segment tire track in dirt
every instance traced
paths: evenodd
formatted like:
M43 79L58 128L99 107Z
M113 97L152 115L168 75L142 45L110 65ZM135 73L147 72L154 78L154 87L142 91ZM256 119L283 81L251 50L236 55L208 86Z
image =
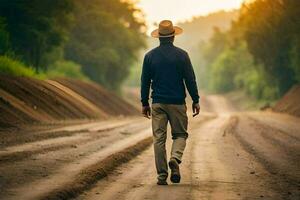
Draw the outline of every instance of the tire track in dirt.
M43 145L40 141L36 143L37 142L30 143L24 147L26 145L21 145L23 146L22 150L18 150L18 148L15 150L13 149L17 147L15 147L9 148L5 150L0 151L0 166L13 162L24 160L29 158L33 155L37 154L46 153L52 151L59 151L68 148L77 148L76 145L93 140L93 138L88 138L81 135L77 136L71 135L73 136L67 137L60 137L55 139L51 139L43 140ZM60 141L63 140L63 142Z
M82 143L86 143L93 140L103 136L101 133L106 132L113 130L121 129L129 123L128 121L127 123L123 123L115 124L114 126L104 127L100 129L99 128L91 127L87 129L66 131L57 131L59 132L52 131L48 131L47 134L43 134L43 137L35 138L36 140L31 142L27 142L13 146L9 146L0 150L0 161L3 162L11 160L15 160L22 159L23 155L24 159L33 154L38 153L44 153L55 149L60 150L65 147L66 148L72 147L72 146L81 144Z
M216 130L210 130L209 133L212 136L199 134L195 141L200 141L195 147L195 154L194 179L193 199L262 199L270 199L274 200L289 199L295 199L298 194L294 191L290 192L283 187L280 178L272 174L267 170L265 165L259 161L254 153L247 150L242 142L236 136L236 126L240 126L240 118L239 113L228 118L227 123L225 118L222 126L219 125L220 128ZM205 129L207 130L211 129L208 124ZM246 130L245 125L240 130ZM217 123L210 127L217 127Z
M264 124L269 126L269 127L278 129L286 135L291 137L296 140L300 141L300 128L299 126L300 122L300 118L285 114L281 114L270 112L253 112L249 113L244 113L248 116Z
M260 131L262 137L271 142L275 146L281 148L281 151L285 152L286 155L292 157L290 158L291 162L294 162L298 160L299 161L293 164L298 164L299 166L300 154L300 140L297 138L290 135L285 132L281 131L280 129L274 128L259 121L252 117L248 117L248 119L252 121L253 127L258 131Z
M253 186L252 182L255 181L258 183L263 185L266 180L257 180L257 178L249 173L254 167L258 170L261 170L257 163L248 162L251 155L244 151L232 135L232 130L237 122L236 117L230 117L230 115L221 115L215 120L204 125L195 131L193 150L193 182L192 199L253 199L260 198L261 195L270 196L278 196L271 192L267 192L268 188L264 186L259 188Z
M0 136L2 136L1 146L1 150L14 145L20 145L20 144L37 142L49 139L52 139L61 137L72 136L80 133L89 132L103 132L108 131L125 126L131 123L135 123L141 120L135 118L129 119L125 119L115 120L116 119L111 120L107 120L98 122L87 123L78 125L71 125L59 128L53 128L49 130L39 131L35 131L35 129L27 130L26 132L20 131L15 134L0 133Z
M149 147L150 144L152 144L152 139L153 138L149 137L123 150L113 154L107 157L103 160L92 165L86 168L79 173L74 180L66 184L62 187L55 189L48 193L42 195L39 199L49 199L54 200L67 199L74 198L84 191L90 188L100 179L105 177L118 166L129 161L136 156L142 151Z
M121 140L131 137L149 128L149 124L142 121L134 119L125 121L125 123L119 123L117 124L119 128L114 128L110 127L109 131L105 130L110 126L103 127L103 129L96 124L92 126L81 126L88 132L81 132L77 134L73 128L73 126L64 128L63 129L75 132L73 136L65 138L64 137L46 140L37 142L36 145L30 144L19 145L12 149L12 153L6 160L0 162L0 174L4 174L0 178L1 189L0 194L4 194L9 191L10 188L17 188L24 184L30 184L34 181L41 180L50 177L59 172L59 169L68 164L75 162L75 163L86 157L99 151L102 151L106 148ZM31 151L31 145L33 150L37 151ZM56 129L61 131L62 129ZM104 123L101 122L100 125Z
M233 131L233 134L235 137L241 144L244 150L252 154L257 161L262 164L266 171L268 171L273 178L276 183L276 189L282 194L284 199L292 199L300 195L300 181L299 163L289 161L289 156L284 152L276 145L272 144L272 141L266 140L258 130L252 125L247 122L247 118L239 116L239 122Z
M36 177L36 179L30 180L30 178L25 178L26 184L22 184L14 188L14 193L5 199L38 199L45 194L56 190L65 188L66 184L73 183L69 185L73 185L76 178L78 174L85 170L89 171L89 167L101 162L107 157L128 147L143 140L148 137L149 137L150 131L149 129L144 127L140 132L135 133L131 135L125 134L122 139L116 141L117 135L112 138L106 141L105 138L101 141L107 146L97 146L97 141L95 141L94 145L89 144L85 144L82 148L89 152L81 157L77 157L66 158L71 161L65 162L62 160L59 165L55 167L57 169L52 169L46 179L42 177ZM47 159L53 157L53 155L40 155ZM58 150L56 157L60 158L61 156L58 154L64 153L59 151ZM74 149L79 153L80 147ZM18 166L20 164L16 163L14 164ZM31 190L30 188L35 188L35 190ZM74 158L79 158L75 161ZM122 157L121 161L125 159ZM38 163L42 163L39 160ZM28 162L27 166L30 166ZM8 185L7 187L12 187Z

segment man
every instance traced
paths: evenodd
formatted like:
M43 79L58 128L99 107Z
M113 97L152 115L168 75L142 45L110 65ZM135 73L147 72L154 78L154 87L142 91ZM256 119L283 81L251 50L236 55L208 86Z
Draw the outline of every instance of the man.
M141 79L141 92L142 112L145 117L150 118L151 113L151 109L149 105L149 96L150 84L152 89L152 125L154 145L155 161L158 177L157 185L167 185L168 169L168 164L171 170L171 176L170 178L173 183L179 183L181 178L180 174L179 167L186 144L186 140L188 136L187 129L188 120L186 112L185 95L185 85L193 101L192 105L194 116L198 115L200 111L199 98L194 72L192 65L187 52L173 45L174 37L183 32L181 28L174 26L170 20L164 20L159 23L159 28L155 30L151 33L152 37L159 38L160 42L160 46L156 47L145 55ZM173 142L170 161L167 165L167 159L165 145L167 134L167 123L170 122Z

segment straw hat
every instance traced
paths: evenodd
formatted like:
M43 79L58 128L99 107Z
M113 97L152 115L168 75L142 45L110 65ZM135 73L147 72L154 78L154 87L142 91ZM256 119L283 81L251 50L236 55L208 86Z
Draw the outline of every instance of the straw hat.
M183 31L180 27L174 26L173 25L172 21L168 20L164 20L159 23L159 28L152 31L151 36L155 38L164 37L162 38L170 37L181 34Z

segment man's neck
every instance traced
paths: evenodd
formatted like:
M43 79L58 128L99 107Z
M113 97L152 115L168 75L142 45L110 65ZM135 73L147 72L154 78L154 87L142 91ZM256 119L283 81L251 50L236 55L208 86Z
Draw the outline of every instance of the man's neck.
M173 42L171 41L160 41L160 45L173 45Z

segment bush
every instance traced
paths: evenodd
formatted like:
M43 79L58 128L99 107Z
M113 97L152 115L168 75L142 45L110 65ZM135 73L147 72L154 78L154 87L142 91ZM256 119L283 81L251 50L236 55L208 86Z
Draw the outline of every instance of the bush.
M58 61L53 64L49 66L49 70L44 73L36 73L36 71L31 67L26 65L20 61L14 59L8 56L4 55L0 57L0 74L6 75L32 77L42 79L46 78L63 77L75 78L77 79L88 80L88 79L81 71L81 66L73 62L69 61L63 61L65 60Z
M16 76L36 77L38 77L43 76L41 75L42 74L38 75L33 68L27 66L21 62L13 59L7 56L0 56L0 74Z
M234 60L232 55L232 51L224 51L215 61L212 65L211 72L211 77L214 77L210 80L209 84L211 89L215 92L221 92L221 93L230 91L235 89L234 78L236 75L236 68L239 67L234 64Z
M88 78L83 74L81 70L81 66L71 61L60 60L49 66L49 70L46 72L47 76L51 78L62 77L66 77L78 79L87 80Z

